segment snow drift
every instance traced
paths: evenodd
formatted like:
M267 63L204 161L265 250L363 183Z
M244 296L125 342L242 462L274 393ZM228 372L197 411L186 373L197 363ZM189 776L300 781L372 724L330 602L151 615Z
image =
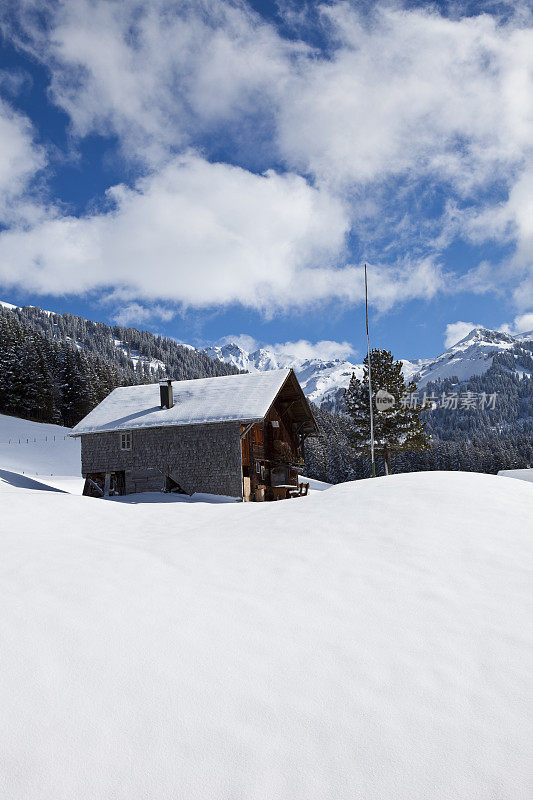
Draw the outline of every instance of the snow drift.
M529 800L533 791L531 751L533 543L532 526L533 487L525 482L463 472L400 475L338 486L308 497L275 504L129 504L13 487L2 510L0 545L0 795L15 800L239 799L244 800L428 800Z
M533 482L533 468L527 468L523 469L500 470L498 473L499 476L523 480Z
M40 477L49 476L77 476L81 478L81 459L80 440L69 437L71 429L57 425L35 422L6 415L0 413L0 467L11 470Z

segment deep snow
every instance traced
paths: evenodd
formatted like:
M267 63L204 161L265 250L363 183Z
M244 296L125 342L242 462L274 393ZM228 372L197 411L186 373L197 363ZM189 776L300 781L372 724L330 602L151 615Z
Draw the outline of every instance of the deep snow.
M2 498L0 549L0 796L16 800L122 800L182 798L186 800L354 800L526 800L532 797L533 569L533 487L526 482L466 473L421 473L344 484L304 498L273 504L129 504L14 487Z
M520 469L502 470L498 472L498 476L523 480L533 482L533 468L528 468L524 469Z
M69 438L70 429L57 425L34 422L0 414L0 468L43 478L53 476L72 476L79 477L81 472L80 440Z

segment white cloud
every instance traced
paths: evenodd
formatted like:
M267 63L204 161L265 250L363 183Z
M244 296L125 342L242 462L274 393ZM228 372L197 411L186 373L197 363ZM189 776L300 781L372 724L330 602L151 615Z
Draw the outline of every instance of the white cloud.
M18 40L51 70L51 97L69 115L76 135L116 133L128 156L157 162L221 121L236 122L259 115L275 127L278 149L291 168L305 171L336 185L367 183L404 173L412 180L425 174L452 180L457 191L468 192L499 174L506 178L510 165L516 166L531 145L533 124L531 82L533 62L533 30L530 17L522 15L503 22L489 14L449 18L421 8L406 10L399 5L376 4L370 15L342 2L322 6L323 33L330 47L326 56L280 34L245 5L213 0L197 0L192 4L153 0L148 4L135 0L71 0L59 3L28 0L19 7L23 33ZM262 127L254 124L250 130L256 147ZM47 29L38 23L46 9Z
M31 197L25 196L33 179L46 163L44 150L35 143L33 128L28 118L12 109L8 104L0 99L0 221L8 223L21 218L34 217L36 211Z
M20 287L44 294L77 294L97 290L122 303L176 303L183 307L206 307L238 303L268 314L332 299L345 303L360 302L364 296L363 274L361 266L336 266L343 257L349 222L343 205L324 189L314 188L298 175L269 172L262 176L224 164L213 164L192 153L171 162L164 169L140 180L134 189L121 185L108 190L110 209L83 217L51 216L32 227L12 228L0 234L0 280L5 286ZM429 299L446 285L440 266L430 258L395 266L369 265L369 297L372 305L382 311L413 297Z
M193 3L90 0L26 0L20 7L18 43L47 65L51 75L50 98L69 115L74 137L96 132L117 137L125 157L143 164L149 175L133 189L118 186L110 190L115 210L78 219L55 214L24 232L16 229L2 239L4 281L16 283L18 268L34 291L87 291L106 288L125 302L168 300L196 306L236 302L270 312L332 298L351 303L362 300L361 268L344 264L344 237L351 226L366 249L366 257L380 263L373 269L373 301L382 311L410 298L430 298L447 288L438 253L458 234L479 241L517 242L517 253L505 269L484 265L455 287L475 291L510 281L519 311L533 304L533 233L530 203L533 168L533 28L526 4L504 20L490 14L443 16L420 7L407 10L399 4L374 4L370 14L359 13L355 4L336 3L321 7L326 55L282 36L245 5L204 0ZM290 173L261 176L218 163L185 168L180 154L200 137L204 147L220 135L235 157L253 152L255 166L283 160ZM441 217L433 202L435 187L453 199ZM494 208L489 189L496 180L509 199ZM39 166L29 130L30 159L21 159L31 176ZM47 13L45 27L35 22Z
M464 194L499 175L508 177L507 168L520 162L525 148L530 148L533 130L531 76L533 65L533 30L522 21L502 24L490 14L451 19L420 9L407 11L399 7L376 4L370 18L344 2L321 9L332 40L336 42L331 58L302 58L284 90L279 117L279 145L289 163L332 183L367 183L398 174L408 174L411 180L426 175L452 181L456 190Z
M374 4L370 15L345 2L322 8L325 29L332 45L329 58L301 58L284 86L277 119L278 145L290 168L313 174L318 181L352 198L353 222L371 257L383 251L389 239L404 252L440 253L456 236L517 246L515 255L501 264L485 265L462 284L463 291L514 287L513 298L519 310L533 305L533 212L531 205L533 182L533 21L530 4L514 4L505 20L489 13L463 16L459 7L451 19L421 8L406 10L398 4ZM449 198L443 214L438 210L438 196ZM509 198L500 204L495 203L496 192Z
M448 348L465 338L472 330L479 327L484 327L479 324L461 321L447 324L445 333L444 340L445 348Z
M533 312L529 312L516 317L514 323L516 333L524 333L528 332L533 331Z
M138 303L131 303L117 310L114 316L114 320L118 325L127 326L147 322L151 320L158 319L167 322L171 320L176 315L174 311L157 305L150 307L143 306Z
M476 243L489 240L502 244L515 245L514 251L504 262L491 268L491 275L484 278L487 285L492 277L493 282L502 285L507 283L513 286L512 295L516 307L520 312L533 307L533 151L525 161L522 173L514 184L505 200L491 207L472 213L463 219L463 233Z
M387 311L395 305L414 298L428 300L434 297L440 292L449 290L450 283L438 262L430 257L417 260L404 259L394 266L375 264L368 264L369 304L383 312ZM342 268L333 270L322 268L302 270L300 281L308 298L315 301L322 298L333 299L349 304L362 302L364 298L364 272L361 266L348 265Z
M278 92L288 70L290 53L302 51L302 47L284 40L245 5L215 0L196 0L193 4L155 0L148 3L137 0L70 0L58 3L42 0L28 0L19 8L19 22L23 29L17 43L48 65L51 75L50 96L70 117L74 134L82 137L92 133L117 134L126 157L156 165L190 142L193 133L210 129L223 121L254 113L264 103L270 114L269 100ZM43 14L47 14L46 31L42 26Z
M340 342L328 340L324 340L313 343L307 340L302 339L294 342L279 343L272 345L272 349L277 353L288 356L292 356L301 361L315 358L327 361L337 359L343 360L355 355L354 347L347 341Z
M261 310L303 305L324 295L305 277L314 273L315 264L331 263L342 253L348 224L342 205L325 191L314 189L300 176L270 172L261 176L224 164L213 164L192 153L170 162L163 170L139 181L134 190L120 184L109 191L110 210L83 217L54 216L29 229L13 229L0 233L0 280L7 286L21 286L40 293L78 293L110 289L114 298L127 303L143 298L147 301L173 301L186 306L204 307L237 302ZM324 281L334 267L322 268Z
M0 91L15 96L27 90L31 87L33 82L31 76L27 71L19 69L2 69L0 72Z
M503 323L500 327L501 330L510 334L515 335L523 333L528 333L533 330L533 311L516 316L512 323Z

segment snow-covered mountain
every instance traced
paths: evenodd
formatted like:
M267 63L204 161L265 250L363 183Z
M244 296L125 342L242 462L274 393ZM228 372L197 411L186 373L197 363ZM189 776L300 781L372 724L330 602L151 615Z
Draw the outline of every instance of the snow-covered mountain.
M294 369L306 395L312 402L331 410L339 408L346 387L353 372L360 378L363 373L363 364L341 359L302 358L272 346L262 347L254 351L247 351L236 343L208 346L202 350L191 345L180 343L181 353L177 355L183 361L183 348L191 352L192 366L188 367L186 378L191 373L205 375L205 364L193 365L195 355L205 362L205 355L241 370L253 372L290 367ZM479 327L472 330L468 335L435 358L402 360L405 380L414 380L421 390L431 381L455 377L462 381L484 373L491 367L495 356L506 354L510 358L508 368L519 375L531 375L533 371L530 367L533 350L533 331L515 335ZM113 328L69 315L68 320L70 327L64 331L64 338L80 349L97 354L107 350L110 345L119 356L119 363L126 363L137 369L141 364L154 374L159 369L166 369L175 375L177 364L168 362L168 346L164 363L157 338L151 334L130 328L124 329ZM18 307L6 301L0 301L0 307L14 312ZM30 307L48 320L52 312ZM96 349L88 347L97 334L101 343ZM116 330L122 330L128 341L115 337ZM144 344L148 354L141 352L137 339ZM69 335L71 326L77 334ZM170 347L178 348L173 339Z
M303 359L276 351L274 347L264 347L250 353L234 342L220 346L211 346L204 349L206 354L238 368L252 372L289 367L293 368L308 398L316 404L329 408L336 408L353 372L360 378L363 373L363 365L344 360ZM461 381L486 372L492 365L495 354L512 352L515 361L522 354L531 356L531 347L533 343L533 331L515 336L505 333L482 328L475 328L467 336L435 358L412 360L402 359L404 376L408 380L414 380L419 388L423 388L428 382L446 378L456 377ZM517 365L514 370L520 374L532 374L529 369Z
M307 397L319 405L336 406L338 399L347 385L353 372L360 377L363 373L362 364L355 364L349 361L340 359L324 360L318 358L304 359L284 353L279 353L273 348L261 348L253 352L248 352L235 343L220 346L212 346L205 348L204 353L243 370L253 372L290 367L294 370Z
M496 354L506 353L513 351L515 362L521 355L531 355L531 350L523 345L533 343L533 331L515 336L505 333L482 328L475 328L465 337L436 358L418 362L420 366L418 374L413 377L419 387L423 387L430 381L447 378L456 377L461 381L476 375L481 375L491 367ZM530 370L516 366L515 370L521 374L531 374ZM517 347L520 352L515 352Z

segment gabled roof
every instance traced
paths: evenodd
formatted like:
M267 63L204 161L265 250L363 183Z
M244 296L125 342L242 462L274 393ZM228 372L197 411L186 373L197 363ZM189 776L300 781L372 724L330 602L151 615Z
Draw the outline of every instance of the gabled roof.
M290 375L297 382L291 369L242 374L182 381L172 381L174 404L171 409L161 409L159 384L150 384L116 388L72 430L72 435L110 431L129 430L150 427L175 426L233 421L253 422L262 420ZM301 398L315 427L314 421L303 392Z

